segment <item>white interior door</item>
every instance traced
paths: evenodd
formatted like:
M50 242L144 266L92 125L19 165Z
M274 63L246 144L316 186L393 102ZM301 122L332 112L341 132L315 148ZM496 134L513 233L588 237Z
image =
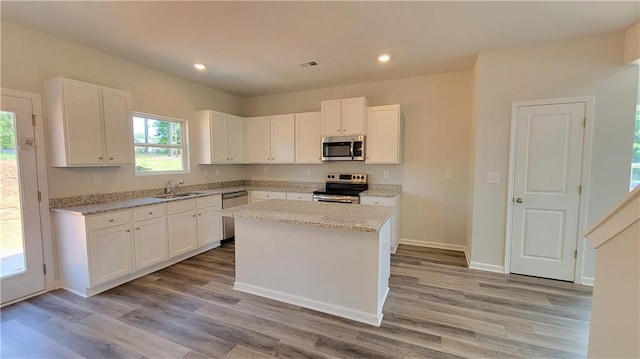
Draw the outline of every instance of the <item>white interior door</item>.
M32 101L28 99L2 95L0 113L0 163L1 167L0 178L1 189L0 200L0 254L1 264L0 273L2 289L0 293L2 304L45 290L45 279L43 267L43 248L38 193L38 181L34 126L32 120Z
M518 107L516 129L514 190L511 241L511 273L516 273L563 280L573 280L575 268L575 251L577 246L581 175L585 109L585 103L560 104Z

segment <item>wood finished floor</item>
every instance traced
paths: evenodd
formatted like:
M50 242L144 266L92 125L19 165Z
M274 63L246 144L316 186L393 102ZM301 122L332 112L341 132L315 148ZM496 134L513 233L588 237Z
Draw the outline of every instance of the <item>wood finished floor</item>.
M234 244L229 242L223 246L90 298L85 299L63 290L57 290L1 309L1 358L261 358L421 358L480 357L484 358L531 357L555 358L584 357L586 353L591 302L591 289L575 284L522 276L491 273L467 269L463 253L401 245L392 259L391 291L384 307L384 320L379 328L232 290L234 278Z

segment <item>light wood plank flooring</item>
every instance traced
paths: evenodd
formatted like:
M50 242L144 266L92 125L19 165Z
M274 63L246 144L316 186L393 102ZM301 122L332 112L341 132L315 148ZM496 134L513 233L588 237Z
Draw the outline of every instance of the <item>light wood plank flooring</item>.
M379 328L259 297L234 291L234 244L228 244L85 300L64 290L57 290L1 309L1 358L269 358L443 358L464 357L505 358L509 357L546 358L584 357L586 353L591 302L591 289L575 284L522 276L491 273L467 269L463 253L401 245L392 259L391 291L384 307L384 320Z

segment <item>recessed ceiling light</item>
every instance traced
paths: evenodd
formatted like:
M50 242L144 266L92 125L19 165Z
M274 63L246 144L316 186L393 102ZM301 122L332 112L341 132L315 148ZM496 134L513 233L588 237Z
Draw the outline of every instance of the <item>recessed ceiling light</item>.
M194 66L194 68L200 71L204 71L206 69L206 65L199 63L195 63Z
M390 59L390 55L386 54L383 54L379 56L378 59L379 62L384 62L382 63L389 61Z

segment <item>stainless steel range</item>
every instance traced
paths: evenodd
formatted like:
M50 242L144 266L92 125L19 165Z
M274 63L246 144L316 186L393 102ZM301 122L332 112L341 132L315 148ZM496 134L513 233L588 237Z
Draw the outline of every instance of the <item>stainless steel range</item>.
M368 189L367 174L359 173L348 174L332 173L328 173L326 180L326 185L324 190L318 190L313 192L313 200L317 202L332 202L339 203L356 204L360 203L360 199L359 194Z

